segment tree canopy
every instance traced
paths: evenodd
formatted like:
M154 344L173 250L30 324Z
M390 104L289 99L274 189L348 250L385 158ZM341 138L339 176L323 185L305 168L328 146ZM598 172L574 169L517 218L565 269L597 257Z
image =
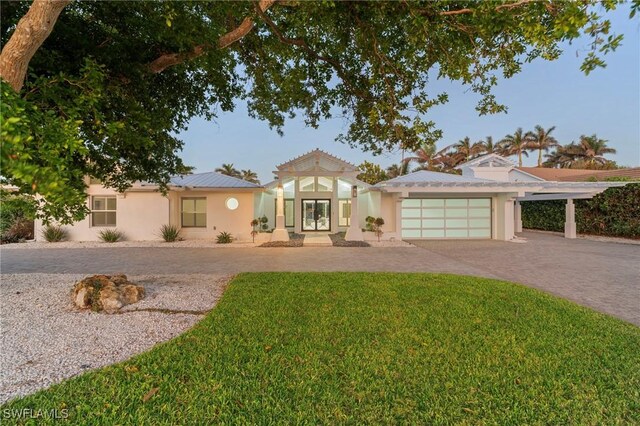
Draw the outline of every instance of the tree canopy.
M587 73L605 65L601 56L617 48L622 36L613 35L605 13L618 5L619 0L573 2L532 0L360 2L273 0L249 2L166 1L162 2L66 1L37 0L30 2L2 2L0 71L2 94L2 147L1 164L3 177L27 192L41 194L45 216L69 221L86 215L84 176L92 176L121 191L137 180L154 181L164 188L170 176L184 168L178 154L184 143L175 136L197 115L214 120L221 111L232 111L237 99L247 100L249 116L266 121L280 133L286 120L301 115L308 126L317 127L322 120L338 115L346 118L349 124L337 140L376 153L397 148L413 151L425 143L432 143L442 135L435 123L427 119L430 107L447 101L447 94L429 91L429 79L442 78L462 82L481 97L477 109L482 115L506 110L491 92L500 77L510 78L536 57L554 61L562 52L561 44L585 35L593 41L581 67ZM44 21L54 26L24 40L25 28L54 3L57 9ZM26 11L39 7L40 15Z

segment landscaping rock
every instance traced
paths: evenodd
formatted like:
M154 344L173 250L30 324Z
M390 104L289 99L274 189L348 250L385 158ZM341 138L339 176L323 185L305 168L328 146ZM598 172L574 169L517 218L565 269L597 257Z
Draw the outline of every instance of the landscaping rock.
M87 277L75 284L72 296L72 300L76 306L82 309L92 309L95 311L102 311L106 313L115 313L124 306L137 302L144 297L145 292L143 287L128 281L127 276L123 274L111 275L96 275Z

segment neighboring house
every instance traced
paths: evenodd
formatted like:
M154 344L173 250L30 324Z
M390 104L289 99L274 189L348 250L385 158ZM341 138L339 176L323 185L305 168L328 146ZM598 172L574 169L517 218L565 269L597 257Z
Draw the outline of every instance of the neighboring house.
M68 227L70 240L97 240L99 231L107 227L117 227L129 240L158 240L162 224L172 224L180 227L184 239L212 239L221 231L232 233L239 241L251 241L251 220L265 216L272 241L288 240L289 232L346 232L346 240L375 239L371 233L362 232L368 216L381 217L385 220L383 239L486 239L511 240L521 229L519 200L568 199L566 236L575 238L575 224L572 199L589 198L611 186L619 186L625 183L603 182L550 182L518 169L509 160L494 154L486 155L458 166L463 175L424 171L418 171L370 186L356 179L359 172L357 166L317 149L277 166L276 180L263 186L213 172L172 177L166 197L159 193L154 185L138 183L122 194L94 183L89 185L87 204L92 213L85 219ZM36 234L39 239L41 223L37 223Z

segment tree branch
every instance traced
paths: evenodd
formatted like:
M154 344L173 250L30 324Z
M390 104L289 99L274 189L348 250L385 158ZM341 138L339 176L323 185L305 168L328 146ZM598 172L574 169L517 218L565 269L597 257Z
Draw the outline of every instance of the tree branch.
M50 34L63 8L69 4L72 0L34 0L26 14L20 19L13 34L0 53L0 77L10 84L15 91L19 92L24 84L29 63L34 54Z
M179 53L167 53L160 56L148 65L150 72L154 74L160 73L170 67L201 56L214 47L212 43L205 43L195 46L191 51ZM226 48L244 37L251 32L255 25L252 17L245 17L241 23L235 28L222 36L218 39L217 46L220 50ZM278 0L260 0L257 9L263 12L273 5Z
M503 4L495 7L495 10L498 11L505 9L511 9L516 8L533 2L537 2L540 0L521 0L513 3ZM474 9L466 8L463 9L448 11L439 12L439 15L443 16L447 16L465 14L469 14L474 12Z
M300 47L309 55L315 59L329 64L333 67L340 78L355 94L364 99L369 99L369 96L364 92L355 87L348 78L340 62L333 58L322 55L313 50L303 39L293 38L286 37L277 26L263 10L256 6L257 13L264 21L278 38L282 43Z

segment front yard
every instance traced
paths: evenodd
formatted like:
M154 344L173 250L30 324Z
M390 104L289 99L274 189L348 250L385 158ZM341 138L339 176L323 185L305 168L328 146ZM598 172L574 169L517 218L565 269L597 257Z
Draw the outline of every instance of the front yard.
M437 274L341 273L242 273L232 282L216 308L190 331L126 362L90 372L30 396L5 404L2 409L68 409L71 422L93 424L317 423L410 423L607 424L640 422L640 328L568 302L519 285L488 279Z

